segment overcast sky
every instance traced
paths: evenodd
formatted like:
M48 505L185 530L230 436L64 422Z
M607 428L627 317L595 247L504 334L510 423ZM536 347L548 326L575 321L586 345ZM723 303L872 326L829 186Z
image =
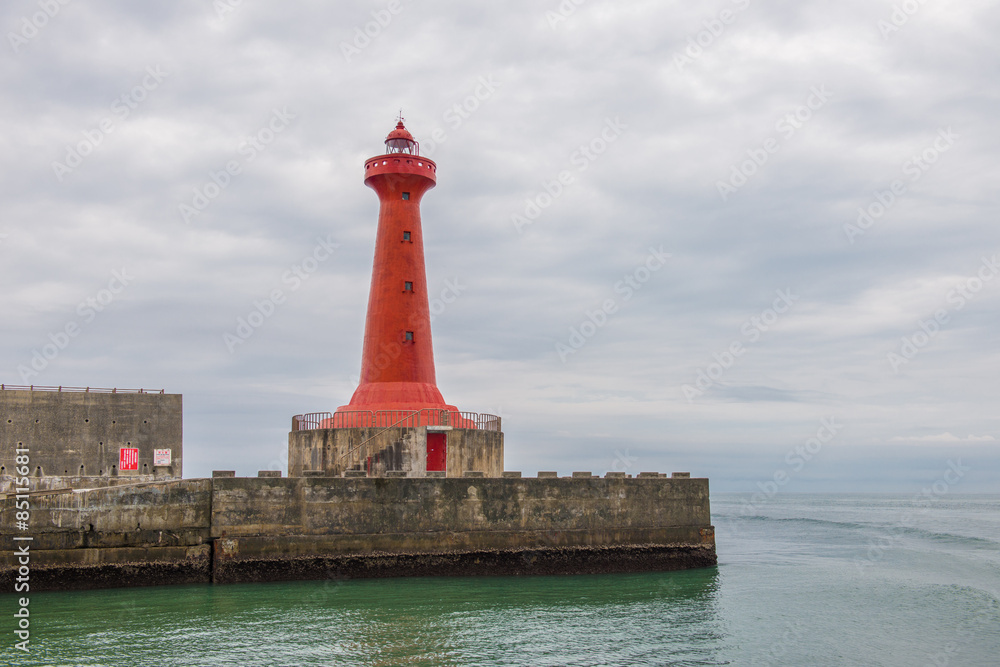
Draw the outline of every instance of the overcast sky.
M377 196L363 185L363 160L381 152L398 113L438 166L438 185L421 202L438 383L447 402L503 417L507 470L684 471L711 478L713 491L895 491L986 492L1000 488L1000 243L998 95L1000 11L993 2L765 1L362 2L193 0L167 2L8 0L0 10L5 41L0 67L0 275L3 281L0 377L5 383L166 389L184 395L186 477L235 468L241 476L283 465L292 415L345 405L356 388L378 210Z

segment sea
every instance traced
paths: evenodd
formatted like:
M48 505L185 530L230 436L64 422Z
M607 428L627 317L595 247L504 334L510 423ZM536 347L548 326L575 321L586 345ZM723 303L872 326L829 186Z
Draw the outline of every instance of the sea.
M719 566L680 572L575 576L401 578L210 586L206 585L30 594L30 652L15 650L12 619L16 596L0 594L4 630L0 664L24 666L397 666L546 666L719 665L1000 666L1000 496L910 495L712 495Z

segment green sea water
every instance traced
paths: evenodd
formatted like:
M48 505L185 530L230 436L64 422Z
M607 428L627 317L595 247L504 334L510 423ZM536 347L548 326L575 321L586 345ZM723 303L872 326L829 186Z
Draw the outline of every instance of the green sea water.
M948 498L918 509L909 498L878 496L790 496L752 505L741 495L712 498L721 565L701 570L620 575L339 580L249 585L171 587L31 594L31 652L13 649L14 595L0 596L5 621L0 663L14 665L212 665L954 665L999 665L1000 653L1000 497Z

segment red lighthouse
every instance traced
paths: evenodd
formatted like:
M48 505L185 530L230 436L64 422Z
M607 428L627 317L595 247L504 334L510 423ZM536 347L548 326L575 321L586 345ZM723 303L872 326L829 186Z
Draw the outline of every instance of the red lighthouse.
M436 183L436 163L419 155L419 146L400 120L385 140L386 153L365 160L365 184L376 192L380 203L375 251L364 338L360 382L348 405L342 406L334 413L324 412L295 415L289 437L289 476L371 476L458 477L467 473L498 478L503 471L503 434L499 416L461 411L445 402L436 384L419 201Z
M386 153L365 161L365 184L376 192L380 203L374 260L364 338L360 382L349 404L338 409L345 411L412 411L426 409L457 411L457 407L446 404L436 384L420 212L421 196L436 185L436 163L419 155L419 146L400 119L395 128L385 139Z

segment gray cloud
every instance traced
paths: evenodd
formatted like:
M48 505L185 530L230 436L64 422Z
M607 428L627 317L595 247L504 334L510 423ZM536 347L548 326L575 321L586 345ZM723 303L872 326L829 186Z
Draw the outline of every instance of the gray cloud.
M3 382L20 383L35 353L73 322L81 331L27 383L159 387L184 394L188 474L236 466L249 475L281 457L292 413L332 409L348 400L357 378L377 211L377 198L362 184L362 160L378 152L398 110L439 166L439 184L422 202L431 295L455 278L467 287L433 321L439 387L460 408L504 414L509 469L609 470L627 449L642 469L690 468L720 489L748 490L831 415L847 426L794 481L828 490L880 490L880 469L898 490L935 477L951 455L977 460L968 490L995 489L999 467L991 443L966 437L1000 437L995 407L1000 279L970 284L986 258L1000 253L995 79L1000 11L983 4L929 3L884 37L893 2L716 2L708 4L587 2L553 24L547 14L560 4L406 2L387 20L388 2L237 4L221 15L209 0L138 7L126 2L68 3L22 44L18 39L40 5L18 0L0 10L8 48L1 60L0 265L4 330L0 348ZM232 353L223 338L275 288L288 298ZM281 276L311 252L321 237L340 247L294 290ZM178 211L233 161L241 168L189 223ZM738 341L745 351L691 402L682 391ZM899 180L906 188L853 242L844 230ZM949 320L897 369L888 360L941 309ZM135 278L89 321L81 307L124 268ZM626 298L621 284L660 246L672 257ZM563 360L558 352L609 298L616 309ZM107 118L114 124L61 181L53 165L91 139ZM295 116L265 147L248 150L277 109ZM914 173L912 165L947 127L957 139ZM799 299L764 329L777 290L791 290ZM625 126L613 141L597 141L610 118ZM156 86L137 93L152 66L167 73ZM746 179L723 201L718 183L733 182L734 168ZM533 201L540 210L519 234L515 221ZM819 86L831 93L820 105L809 97Z

